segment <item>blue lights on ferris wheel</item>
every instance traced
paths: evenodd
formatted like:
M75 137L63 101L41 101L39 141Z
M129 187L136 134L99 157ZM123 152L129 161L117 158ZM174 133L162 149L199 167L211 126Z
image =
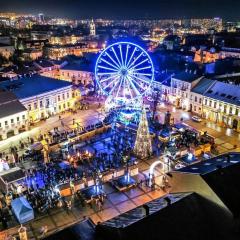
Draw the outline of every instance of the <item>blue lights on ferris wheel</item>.
M154 78L154 70L153 63L149 55L143 48L138 45L134 43L128 42L118 42L109 46L101 52L97 60L95 67L95 77L98 85L100 89L105 95L110 96L114 99L125 99L132 100L141 97L149 88Z

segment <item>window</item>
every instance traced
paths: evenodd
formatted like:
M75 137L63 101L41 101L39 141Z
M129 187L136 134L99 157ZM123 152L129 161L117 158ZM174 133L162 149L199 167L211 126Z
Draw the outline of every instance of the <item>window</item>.
M231 106L229 109L229 114L232 114L233 110Z
M18 116L17 118L17 122L19 122L20 118Z
M212 101L210 99L209 104L210 108L212 105Z
M200 97L199 99L199 104L203 103L202 102L202 99Z
M217 104L217 102L214 102L214 108L216 108Z
M195 102L197 102L197 97L195 95Z
M224 113L228 112L227 111L227 105L224 105Z
M65 94L62 94L62 98L64 101L65 97Z
M40 107L43 107L43 103L44 102L40 101Z
M5 121L5 126L8 126L8 121Z
M11 119L11 123L14 123L14 119Z
M72 98L76 97L75 96L75 93L73 91L72 93Z
M196 113L196 106L194 106L194 110Z
M22 119L24 120L25 119L25 115L22 115Z
M236 115L238 116L239 113L239 109L237 107L236 109Z
M34 109L37 109L37 103L35 101L34 105Z
M70 107L70 103L68 102L67 101L67 106Z
M69 98L69 93L67 91L67 98Z
M60 101L60 95L58 95L58 101Z
M0 124L0 129L2 126L0 122Z
M29 112L31 109L31 105L29 103L28 108Z
M201 107L199 107L199 111L201 111Z
M64 110L66 107L65 102L63 105Z
M205 99L205 105L207 105L207 99Z

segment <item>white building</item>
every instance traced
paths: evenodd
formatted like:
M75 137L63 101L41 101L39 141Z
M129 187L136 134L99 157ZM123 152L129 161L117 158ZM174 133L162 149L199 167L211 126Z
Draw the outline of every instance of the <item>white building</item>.
M22 131L27 130L27 109L20 102L14 94L8 91L1 91L0 94L0 140L2 140L14 135L15 135Z
M200 116L203 116L203 105L204 95L208 90L216 81L214 80L203 78L196 84L196 86L191 89L190 98L190 107L193 113Z
M46 77L39 75L33 75L32 77L19 79L21 80L9 81L0 83L0 88L6 89L10 89L16 95L20 102L24 105L27 110L27 115L29 123L36 122L40 120L62 112L70 109L74 109L76 101L80 98L80 94L78 89L73 88L72 84L66 81L60 81L57 79Z
M192 111L192 106L190 103L190 95L192 88L196 86L196 85L203 77L200 76L194 73L188 72L182 72L182 73L172 76L171 81L171 98L170 102L176 106L177 108L181 108L188 111Z

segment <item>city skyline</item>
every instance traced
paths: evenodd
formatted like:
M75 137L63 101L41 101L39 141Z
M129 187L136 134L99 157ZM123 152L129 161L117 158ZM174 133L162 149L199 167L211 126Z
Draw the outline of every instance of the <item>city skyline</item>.
M210 1L204 0L198 2L191 0L183 0L179 1L175 0L169 1L163 0L153 1L155 0L143 1L131 1L131 2L124 0L114 2L114 6L109 0L104 0L100 2L96 0L92 0L91 2L75 1L60 0L60 1L53 0L49 1L44 0L37 2L26 0L20 2L15 0L5 1L0 0L2 11L13 11L25 13L31 13L35 14L39 12L43 12L47 15L53 16L66 17L77 19L88 18L94 17L95 18L126 19L148 19L179 18L194 18L217 17L221 17L226 20L239 20L238 13L234 10L240 7L240 3L233 0L227 0L218 1L214 0Z

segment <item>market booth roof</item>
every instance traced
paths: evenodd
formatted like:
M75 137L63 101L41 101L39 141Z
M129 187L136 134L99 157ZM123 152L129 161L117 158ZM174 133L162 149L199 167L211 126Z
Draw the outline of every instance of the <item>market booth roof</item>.
M34 219L34 213L32 208L29 203L26 199L25 197L21 197L13 200L11 204L12 208L13 211L16 217L20 224L26 223L27 222L33 219Z

